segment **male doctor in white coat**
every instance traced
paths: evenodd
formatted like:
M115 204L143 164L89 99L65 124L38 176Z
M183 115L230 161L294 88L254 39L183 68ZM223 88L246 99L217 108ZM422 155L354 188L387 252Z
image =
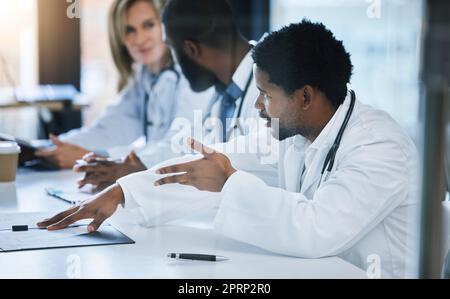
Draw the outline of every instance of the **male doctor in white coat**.
M226 236L255 245L276 253L307 258L316 258L337 255L359 267L382 277L408 277L412 275L415 245L415 226L413 222L417 204L417 152L411 140L394 120L385 113L356 101L353 91L347 90L352 70L350 56L339 41L323 25L305 21L290 25L268 36L253 51L255 79L260 92L255 105L271 130L272 134L286 145L285 150L280 150L278 169L278 186L270 186L252 171L248 154L223 154L192 140L190 145L203 155L198 159L129 176L83 205L68 210L38 224L51 230L60 229L82 218L95 218L87 229L94 232L103 221L113 214L120 203L129 208L139 206L147 216L155 215L157 188L166 188L166 197L158 198L161 203L200 200L216 202L218 210L214 221L215 229ZM253 168L257 169L261 166L256 162Z
M172 134L162 142L153 142L138 154L145 168L150 168L156 164L168 159L184 155L183 148L175 146L181 142L185 146L185 136L189 137L193 131L203 136L203 142L207 144L227 141L234 137L247 134L251 129L251 119L258 119L257 110L254 109L254 102L258 93L252 71L253 62L250 51L253 45L239 33L230 7L226 0L172 0L167 3L162 15L162 22L165 29L165 41L171 50L190 86L195 92L201 92L214 86L216 91L206 111L200 111L199 118L186 127L195 127L187 132L183 131ZM85 172L85 177L79 182L80 188L89 183L95 186L100 190L114 183L118 179L126 175L143 170L135 167L129 159L122 162L111 162L93 155L89 155L84 158L90 164L86 166L75 166L74 170L78 172ZM175 118L172 130L178 129Z

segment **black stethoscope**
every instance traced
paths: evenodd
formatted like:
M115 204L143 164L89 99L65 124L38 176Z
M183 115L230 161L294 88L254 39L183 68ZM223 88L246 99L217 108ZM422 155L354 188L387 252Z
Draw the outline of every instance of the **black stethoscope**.
M322 176L326 169L329 173L331 171L334 165L335 157L341 141L343 134L351 116L355 105L356 99L355 92L352 90L350 90L351 102L343 122L334 142L327 155L321 172Z
M176 85L177 87L180 79L180 75L179 73L175 68L173 64L172 65L165 68L161 70L161 72L152 80L149 91L145 90L144 104L143 109L143 134L147 143L148 139L148 127L150 127L154 125L152 121L148 119L148 107L150 99L150 94L160 78L163 73L164 72L169 71L173 72L176 76Z
M244 135L245 133L243 126L242 126L240 121L240 117L242 114L243 107L244 105L244 101L247 94L253 78L253 71L251 71L246 83L244 90L241 97L239 98L241 99L238 107L237 108L237 112L234 118L234 124L227 130L226 135L226 140L228 141L231 136L232 132L237 129L238 129L241 135ZM222 97L222 93L217 93L213 98L209 105L208 110L207 108L207 113L203 119L203 123L205 123L208 118L211 117L212 111L212 109L215 103Z
M330 173L334 165L336 154L339 148L340 144L342 138L346 127L353 112L356 100L356 96L354 91L350 90L351 101L343 122L341 126L333 144L327 154L321 171L321 175L318 186L319 187L322 181L323 175L325 172L325 170ZM300 182L305 170L305 166L300 177ZM300 188L301 191L301 185Z

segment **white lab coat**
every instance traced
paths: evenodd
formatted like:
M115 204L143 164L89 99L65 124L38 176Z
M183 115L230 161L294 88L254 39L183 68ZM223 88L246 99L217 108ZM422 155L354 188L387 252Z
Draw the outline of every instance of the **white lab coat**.
M229 237L258 246L273 252L299 257L314 258L337 255L376 276L379 272L382 277L408 277L414 275L417 231L416 221L418 200L418 159L414 144L398 125L385 113L357 102L341 142L332 171L324 175L319 187L320 174L325 157L343 121L350 102L347 98L312 145L299 135L280 143L278 165L260 165L258 155L238 154L228 154L233 166L239 170L228 179L221 193L200 192L191 187L176 185L153 187L153 182L160 177L151 170L126 177L118 181L125 193L125 206L130 209L138 207L145 216L146 225L156 225L183 215L207 208L218 208L214 224L216 230ZM300 187L300 176L305 162L306 170ZM278 177L278 186L274 187L274 178ZM262 172L269 181L259 178ZM176 210L180 203L183 208Z
M158 142L149 143L143 148L138 150L138 155L145 165L149 168L162 161L172 158L182 156L192 151L186 147L186 137L193 137L205 144L213 144L221 141L221 128L216 125L218 118L220 106L220 97L216 94L213 95L210 90L209 93L203 93L202 98L211 95L208 105L201 109L199 108L183 109L183 114L175 117L170 130L162 140ZM255 79L252 77L247 91L244 98L238 99L237 104L239 108L243 99L242 110L238 119L238 107L235 111L228 134L230 139L247 134L261 124L254 121L258 119L257 110L253 107L258 94L256 86ZM248 52L239 65L232 77L232 81L236 83L239 88L244 92L253 70L253 60L251 56L251 52ZM189 119L187 126L184 120ZM236 129L234 124L239 124Z
M106 108L97 121L90 127L74 130L60 136L63 141L79 145L89 150L104 152L113 157L120 157L130 152L132 143L144 136L144 101L146 94L150 94L147 112L147 119L153 123L148 129L148 143L157 142L165 138L175 117L189 117L192 113L187 113L197 109L205 109L208 104L211 90L204 93L196 93L191 90L188 82L182 74L178 66L171 70L163 71L158 78L144 66L138 64L134 77L119 95L117 103Z

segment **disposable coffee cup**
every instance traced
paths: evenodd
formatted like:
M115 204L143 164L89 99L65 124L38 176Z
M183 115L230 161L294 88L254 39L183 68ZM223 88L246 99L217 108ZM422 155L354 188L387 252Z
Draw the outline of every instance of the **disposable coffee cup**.
M14 182L16 178L17 167L18 165L18 160L20 152L20 148L17 143L13 142L4 142L0 141L0 183L10 182Z

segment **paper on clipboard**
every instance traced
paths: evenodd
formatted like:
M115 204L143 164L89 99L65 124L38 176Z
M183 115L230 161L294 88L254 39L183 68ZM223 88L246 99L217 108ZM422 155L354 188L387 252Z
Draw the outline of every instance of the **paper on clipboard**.
M0 252L8 252L29 250L52 249L58 248L77 247L125 244L133 244L135 242L108 223L104 223L97 232L92 233L88 233L87 226L91 220L83 220L73 224L68 228L57 231L49 231L45 229L37 229L36 223L52 215L40 213L17 213L13 214L0 214ZM10 225L20 225L27 224L30 230L21 232L13 232Z

